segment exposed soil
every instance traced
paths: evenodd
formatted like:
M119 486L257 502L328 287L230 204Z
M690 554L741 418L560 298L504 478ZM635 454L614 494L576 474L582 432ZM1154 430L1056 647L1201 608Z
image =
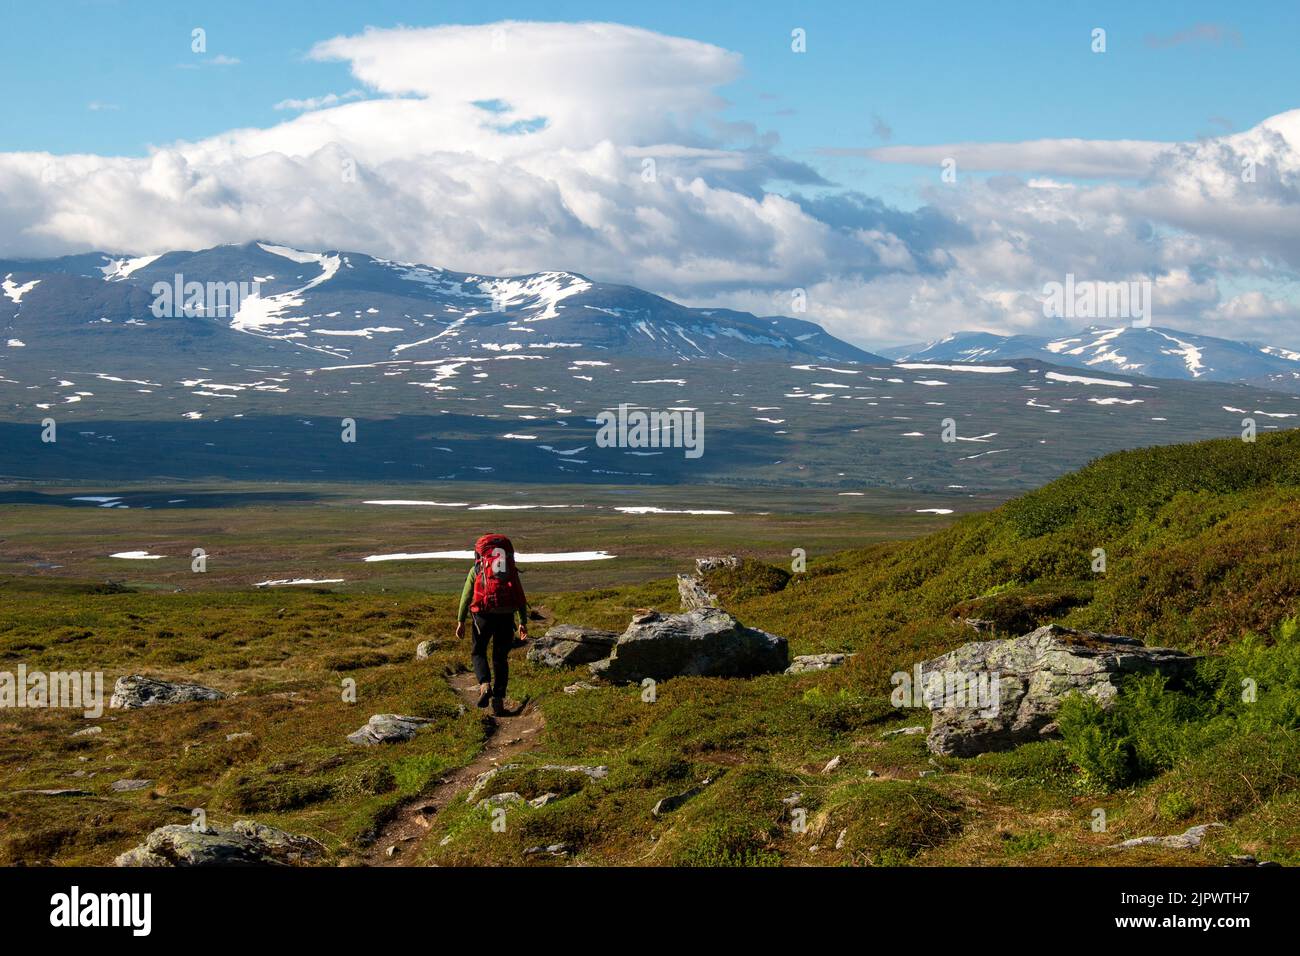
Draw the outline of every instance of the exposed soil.
M364 857L365 864L373 866L408 866L414 864L437 812L468 790L480 774L507 763L535 746L544 725L543 715L533 702L525 701L509 709L507 716L493 718L488 711L477 711L478 686L473 673L465 672L453 676L449 682L471 712L483 713L490 724L489 735L481 752L473 761L442 778L428 791L402 807L382 829Z

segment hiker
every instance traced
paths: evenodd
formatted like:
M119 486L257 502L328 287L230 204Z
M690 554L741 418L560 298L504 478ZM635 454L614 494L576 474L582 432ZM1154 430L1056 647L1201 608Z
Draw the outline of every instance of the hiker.
M471 657L480 692L477 707L487 707L490 698L493 715L505 716L504 698L508 682L508 655L514 644L514 628L517 614L519 641L527 641L527 607L525 595L515 562L514 548L509 538L499 534L485 534L474 545L475 561L465 580L460 601L455 636L462 638L466 617L472 615L472 642ZM489 671L488 642L492 643L492 665Z

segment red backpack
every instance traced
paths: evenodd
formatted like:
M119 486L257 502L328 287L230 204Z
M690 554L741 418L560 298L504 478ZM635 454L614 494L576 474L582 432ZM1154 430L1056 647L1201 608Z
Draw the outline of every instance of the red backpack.
M475 613L508 613L518 611L526 606L526 599L516 565L513 545L508 537L498 534L485 534L477 540L474 547L475 555L473 596L470 610Z

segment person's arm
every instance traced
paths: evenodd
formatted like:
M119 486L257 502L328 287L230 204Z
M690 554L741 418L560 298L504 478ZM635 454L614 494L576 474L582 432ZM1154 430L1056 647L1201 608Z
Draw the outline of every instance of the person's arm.
M472 596L475 570L472 566L467 575L460 598L455 635L458 639L462 636L464 623L468 616Z
M521 605L518 610L519 634L521 640L527 640L527 635L528 607L526 595L523 590L522 585L520 581L520 591Z

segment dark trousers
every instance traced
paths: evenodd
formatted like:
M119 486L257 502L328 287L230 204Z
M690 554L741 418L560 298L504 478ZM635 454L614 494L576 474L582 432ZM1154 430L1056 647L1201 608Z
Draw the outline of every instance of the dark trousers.
M472 645L471 658L478 684L492 684L492 695L499 699L504 698L508 682L508 655L514 641L515 617L513 613L476 613L472 615ZM488 662L488 645L490 640L492 647L492 666L490 672Z

